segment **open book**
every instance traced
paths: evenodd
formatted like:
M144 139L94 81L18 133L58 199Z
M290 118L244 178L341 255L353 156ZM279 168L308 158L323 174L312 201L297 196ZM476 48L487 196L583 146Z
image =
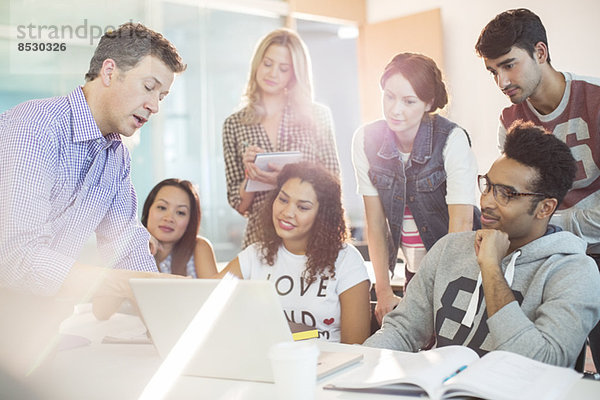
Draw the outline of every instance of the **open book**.
M274 164L279 166L283 166L289 163L294 163L302 160L302 153L298 151L288 151L284 152L257 153L254 163L258 167L264 171L270 171L268 164ZM271 190L276 187L273 185L249 179L247 182L245 190L248 192L254 192Z
M412 395L428 395L430 399L451 399L457 397L471 396L494 400L556 399L561 398L581 375L572 369L557 367L527 358L518 354L502 351L493 351L480 358L471 348L460 346L447 346L417 353L409 353L384 350L379 358L325 386L325 389L372 393Z

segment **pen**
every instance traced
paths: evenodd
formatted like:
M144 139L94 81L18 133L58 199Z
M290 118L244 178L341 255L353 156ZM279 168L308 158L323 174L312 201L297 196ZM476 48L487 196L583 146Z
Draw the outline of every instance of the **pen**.
M243 148L244 153L250 145L251 144L247 141L243 140L242 143L241 141ZM256 159L256 155L255 158L253 161Z
M443 382L445 382L452 378L467 368L467 366L465 365L463 365L443 380Z

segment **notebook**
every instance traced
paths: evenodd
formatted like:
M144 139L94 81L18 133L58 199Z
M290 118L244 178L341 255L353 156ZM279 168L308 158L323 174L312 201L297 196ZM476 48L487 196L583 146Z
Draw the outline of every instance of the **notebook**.
M278 165L278 166L282 167L287 164L301 161L302 157L302 153L298 151L286 151L284 152L258 153L254 161L256 166L265 171L269 171L271 170L268 165L269 163ZM246 192L252 192L272 190L276 186L250 179L247 182L245 189Z
M294 340L272 281L242 280L228 281L201 279L131 279L130 283L144 322L160 356L164 359L175 345L196 314L203 315L208 311L215 314L200 321L200 331L192 334L192 339L203 337L192 341L189 347L193 353L183 373L187 375L267 382L273 382L273 374L267 354L270 347L275 343ZM360 354L321 352L317 369L318 379L358 362L363 358ZM225 292L223 284L229 285ZM207 308L200 310L206 302Z

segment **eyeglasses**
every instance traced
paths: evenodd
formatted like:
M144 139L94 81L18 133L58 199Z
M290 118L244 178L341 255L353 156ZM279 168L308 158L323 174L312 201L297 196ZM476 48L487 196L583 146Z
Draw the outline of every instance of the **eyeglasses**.
M493 189L493 194L496 201L502 206L506 206L512 198L522 196L539 196L544 198L549 197L545 194L539 193L522 193L518 192L507 186L499 184L492 184L487 176L488 175L478 175L478 183L479 189L482 194L486 194L490 192L491 189Z

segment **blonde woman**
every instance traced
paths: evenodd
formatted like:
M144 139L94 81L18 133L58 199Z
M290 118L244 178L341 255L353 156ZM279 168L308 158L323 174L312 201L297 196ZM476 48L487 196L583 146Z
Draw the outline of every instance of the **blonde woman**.
M304 43L294 31L282 28L271 32L259 41L253 55L242 109L228 117L223 124L223 146L226 171L228 201L235 210L248 218L243 244L244 248L257 241L258 226L257 221L259 211L266 202L268 192L245 192L247 178L275 185L280 169L273 166L272 171L263 171L253 163L258 152L299 151L303 154L303 160L321 164L336 175L339 175L339 164L330 112L325 106L314 103L312 97L312 83L310 59Z

